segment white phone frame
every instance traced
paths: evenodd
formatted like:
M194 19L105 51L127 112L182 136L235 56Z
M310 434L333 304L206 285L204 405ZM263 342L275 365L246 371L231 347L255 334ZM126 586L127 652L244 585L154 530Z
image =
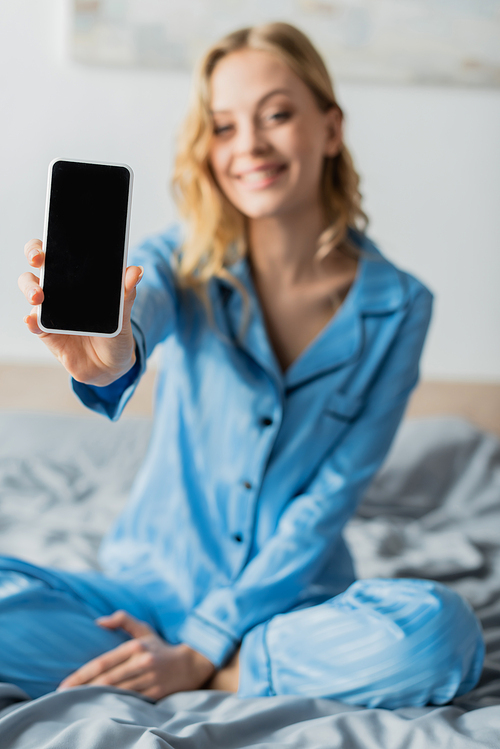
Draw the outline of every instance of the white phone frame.
M50 162L48 169L48 176L45 211L43 238L43 251L46 251L49 215L51 188L53 166L60 161L75 163L100 165L103 166L122 167L127 169L130 175L125 235L124 242L123 263L122 272L119 317L117 330L111 333L106 333L87 331L82 331L62 330L44 327L41 322L41 311L43 303L38 305L37 314L37 321L39 327L44 333L73 335L110 338L115 337L121 332L123 323L124 289L125 272L127 266L130 222L133 181L134 176L132 168L126 164L70 159L61 157L57 157ZM44 273L45 262L40 271L40 285L43 289Z

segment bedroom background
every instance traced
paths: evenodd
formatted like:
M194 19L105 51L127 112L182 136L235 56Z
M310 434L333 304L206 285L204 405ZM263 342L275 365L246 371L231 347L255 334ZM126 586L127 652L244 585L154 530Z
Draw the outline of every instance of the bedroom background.
M434 58L443 68L413 76L405 70L396 81L368 62L362 71L340 66L341 75L332 67L339 101L346 114L346 137L362 177L362 188L372 236L389 257L424 280L436 295L435 312L422 363L422 381L410 405L409 414L457 413L500 435L500 296L497 291L500 278L500 109L499 2L405 2L411 27L413 5L436 10L436 27L445 21L451 5L455 7L456 39L476 43L476 57L465 59L461 78L445 66L444 43L453 36L443 27L443 47L434 49ZM190 76L185 61L168 68L164 60L124 59L118 65L87 64L71 36L75 12L106 5L108 13L119 13L127 3L56 0L3 0L0 9L0 78L1 84L0 153L3 177L0 183L0 249L2 265L0 284L0 409L86 412L69 390L65 373L22 324L28 308L17 288L17 276L26 269L22 250L27 239L42 235L48 163L56 156L129 163L135 172L131 236L131 244L176 219L168 185L176 133L186 109ZM254 4L255 21L263 7L293 7L304 14L358 13L350 27L350 45L368 53L364 39L356 37L366 15L366 0L345 0L341 2ZM150 413L154 366L127 408L128 413ZM168 2L130 0L128 10L141 6L143 14L165 13ZM227 10L222 32L234 27L229 16L239 5L221 0L216 5ZM211 2L186 4L203 15Z
M26 269L22 248L28 239L42 235L48 162L57 157L130 163L135 173L131 243L162 228L176 217L168 186L175 140L187 103L190 74L185 45L171 44L187 30L188 48L195 53L197 29L217 35L237 26L236 18L274 12L304 19L303 28L321 45L335 39L327 53L336 78L338 98L347 115L346 134L361 175L366 209L371 218L370 234L389 257L424 280L436 294L435 314L423 357L422 379L407 413L431 418L405 418L388 458L345 531L358 577L411 577L438 580L462 594L476 610L485 632L487 652L483 676L475 689L446 706L395 710L369 710L335 701L293 697L242 700L221 692L192 691L171 696L155 706L119 689L69 690L24 703L16 687L0 683L0 746L24 749L42 744L53 747L139 746L199 747L344 746L347 734L353 749L395 749L404 745L422 749L462 746L478 749L500 746L500 440L459 418L439 416L457 414L500 436L500 252L500 0L212 0L0 0L0 553L55 568L86 570L97 568L100 540L125 503L149 440L154 367L147 373L118 424L88 412L71 393L66 373L22 324L28 307L17 287L17 276ZM79 41L72 34L75 11L79 11ZM138 28L122 27L133 17Z

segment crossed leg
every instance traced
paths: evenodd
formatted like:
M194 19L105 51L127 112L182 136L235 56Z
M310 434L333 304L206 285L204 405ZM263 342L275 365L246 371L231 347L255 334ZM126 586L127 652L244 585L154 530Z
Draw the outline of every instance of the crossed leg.
M279 615L251 630L243 639L237 664L232 663L226 674L228 686L238 677L239 696L296 695L337 699L350 704L391 708L446 703L455 696L470 691L480 677L484 655L484 645L480 626L472 610L462 598L445 586L432 581L411 579L374 579L357 581L341 594L321 604Z
M0 655L0 681L16 684L34 699L55 690L64 678L90 660L131 638L121 630L108 630L98 626L94 621L97 617L110 614L120 608L126 608L131 614L155 627L154 615L149 606L127 588L96 574L84 576L41 568L19 560L0 558L0 640L2 644Z
M470 607L450 589L431 580L358 580L343 593L321 604L278 615L252 629L244 636L240 650L229 664L213 678L208 687L238 692L239 696L296 695L337 699L352 704L390 708L444 703L472 688L480 677L484 653L484 646L480 627ZM86 662L130 638L122 630L106 630L95 624L95 618L122 608L159 631L154 610L128 587L97 575L80 576L36 567L22 561L0 558L0 681L14 683L34 698L55 690L63 679Z

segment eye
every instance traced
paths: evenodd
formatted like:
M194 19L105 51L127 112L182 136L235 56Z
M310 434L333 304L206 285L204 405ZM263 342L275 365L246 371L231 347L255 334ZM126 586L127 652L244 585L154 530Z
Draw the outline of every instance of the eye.
M232 125L231 124L221 125L214 124L213 127L213 131L214 135L219 136L228 134L231 130L232 129Z
M263 120L266 125L270 124L271 125L284 123L290 119L293 113L287 109L281 109L264 114Z

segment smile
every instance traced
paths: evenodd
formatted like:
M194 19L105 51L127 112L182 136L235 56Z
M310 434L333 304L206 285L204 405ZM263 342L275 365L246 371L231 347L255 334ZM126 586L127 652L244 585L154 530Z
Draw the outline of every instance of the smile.
M282 164L277 165L272 165L266 166L237 175L237 179L249 186L267 184L271 182L286 170L286 165Z

